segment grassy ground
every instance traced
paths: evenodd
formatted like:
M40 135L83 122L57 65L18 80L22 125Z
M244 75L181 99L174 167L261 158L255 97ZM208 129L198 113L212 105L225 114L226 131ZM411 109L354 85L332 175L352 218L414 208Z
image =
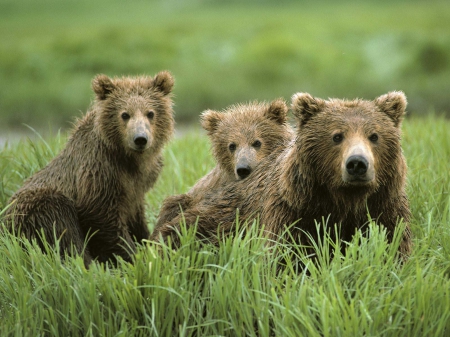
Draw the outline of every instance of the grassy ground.
M331 263L327 260L330 253L327 237L316 245L320 260L317 266L309 263L298 247L277 245L281 252L288 253L293 250L305 260L309 274L297 273L292 265L282 271L276 272L277 260L267 248L256 226L254 232L225 241L218 249L208 246L200 247L190 233L186 234L182 248L177 253L161 247L162 258L152 244L139 250L135 265L120 263L116 270L95 264L86 271L80 258L69 259L63 265L56 254L42 254L27 243L24 250L15 239L7 236L0 237L0 326L0 336L324 336L447 336L450 332L450 185L449 163L450 157L450 121L431 116L426 118L410 118L405 121L403 146L409 165L409 193L413 215L414 250L410 260L401 266L395 259L396 243L387 246L384 232L373 227L369 239L356 235L343 256L338 251ZM165 152L166 166L156 186L147 196L150 226L163 199L168 195L184 192L213 166L206 138L195 133L188 133L170 143ZM64 137L55 137L46 141L23 142L5 147L0 154L0 210L5 207L7 199L29 175L47 163L64 144Z
M69 1L46 0L37 2L29 0L0 0L0 125L23 129L22 122L43 130L51 123L55 128L67 125L78 111L85 111L91 98L90 81L97 72L115 76L146 73L151 75L163 69L170 69L176 78L176 109L178 122L196 120L202 110L211 108L220 109L235 102L253 100L270 100L278 96L288 98L296 91L306 91L320 97L355 97L372 98L391 90L404 90L409 98L409 111L419 115L434 107L436 111L450 111L450 36L448 27L450 8L446 0L414 1L262 1L210 1L206 0L174 1Z

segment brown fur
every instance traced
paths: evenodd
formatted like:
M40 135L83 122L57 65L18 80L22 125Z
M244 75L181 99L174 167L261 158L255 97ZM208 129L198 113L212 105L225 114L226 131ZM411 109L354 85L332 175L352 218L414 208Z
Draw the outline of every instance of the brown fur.
M198 219L198 235L217 243L217 233L233 234L237 207L241 222L251 226L252 220L258 216L270 235L276 238L284 233L287 240L309 245L309 240L305 232L317 239L315 220L328 219L328 230L332 231L336 223L342 240L349 241L356 230L364 227L368 222L367 213L380 224L385 225L390 241L400 218L408 224L411 215L407 196L405 192L406 164L400 144L401 138L400 124L406 108L406 98L402 92L391 92L372 101L331 99L327 101L302 93L293 96L292 106L298 125L296 138L280 153L276 152L265 159L246 182L233 182L219 191L207 194L197 206L188 210L184 215L187 223L194 223ZM354 176L349 175L347 167L349 158L355 154L366 157L369 167L366 173L354 180ZM402 255L407 256L411 249L411 232L407 224L399 250ZM172 225L180 220L174 218ZM289 225L289 233L284 232Z
M167 72L160 72L154 77L117 78L111 79L104 75L95 76L92 84L96 99L87 114L77 122L65 148L49 164L26 181L23 186L11 198L12 205L5 219L10 230L29 239L37 239L38 244L43 246L38 235L42 230L48 242L55 244L54 237L59 238L61 251L69 254L74 247L76 253L84 255L86 266L93 258L103 262L118 255L129 261L136 243L148 238L149 234L144 212L144 195L154 184L162 168L161 150L173 134L172 102L169 94L173 86L173 77ZM86 251L82 251L85 239L89 239Z
M202 126L206 130L212 145L212 152L217 164L215 168L197 182L193 188L186 194L168 197L163 203L152 238L157 239L161 234L164 238L166 232L170 232L174 229L164 226L180 214L180 209L185 210L200 202L206 192L210 192L227 184L232 181L246 179L256 168L261 161L276 150L289 142L293 136L293 132L287 122L287 116L288 108L283 100L277 99L268 104L262 103L253 103L242 105L235 105L230 107L223 112L219 112L208 110L202 114Z

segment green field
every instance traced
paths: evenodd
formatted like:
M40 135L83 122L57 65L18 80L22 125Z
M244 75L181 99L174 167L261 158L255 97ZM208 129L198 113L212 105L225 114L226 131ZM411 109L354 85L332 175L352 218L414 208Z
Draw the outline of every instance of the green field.
M10 197L26 179L52 159L66 143L65 129L87 109L93 97L90 82L98 72L113 76L148 74L170 69L176 80L174 95L177 129L183 131L165 148L165 167L154 189L147 194L147 218L152 228L164 197L185 192L214 166L207 138L198 129L198 115L205 109L222 109L234 103L288 97L298 91L310 92L313 96L372 99L391 90L402 90L407 94L409 115L404 122L403 146L409 167L408 190L413 215L414 251L403 266L394 258L398 242L387 246L385 233L373 226L369 239L356 235L343 256L338 250L330 263L330 248L338 244L325 238L317 244L318 264L313 266L298 246L275 245L281 253L276 259L258 230L226 240L219 248L198 245L192 231L184 234L183 247L176 252L150 244L139 249L134 266L120 261L116 269L94 263L87 271L81 258L70 258L62 264L58 253L49 248L48 255L7 235L0 238L0 336L375 336L450 336L450 121L440 115L450 114L450 7L447 0L281 1L147 0L119 1L0 0L0 145L7 133L29 134L32 140L10 141L0 147L0 219ZM293 250L307 266L307 272L297 272L290 259ZM284 258L288 268L278 271L278 258ZM33 133L24 123L40 133Z
M177 80L174 90L178 123L197 121L200 112L206 109L221 109L233 103L254 100L271 100L277 97L289 98L294 92L305 91L319 97L359 97L371 99L392 90L404 90L409 100L408 110L413 114L422 114L434 110L438 113L450 111L450 35L449 31L450 7L447 0L413 1L250 1L177 0L159 1L114 1L0 0L0 129L10 128L26 131L23 122L45 133L50 124L54 130L67 125L86 110L93 96L89 85L95 74L102 73L112 76L139 74L153 74L164 69L170 70Z
M192 232L186 233L182 248L176 253L162 246L162 257L154 245L142 246L137 255L135 264L120 263L115 270L94 263L89 270L85 269L81 258L71 258L62 264L57 253L44 255L25 242L26 252L14 237L2 236L0 242L0 336L353 336L448 336L450 332L450 132L450 121L432 115L422 118L407 118L404 123L403 147L409 166L408 190L413 216L414 249L411 258L402 266L395 258L398 242L387 246L385 234L373 227L369 238L355 237L343 257L338 251L329 263L330 250L327 238L317 244L318 265L313 265L298 251L307 266L308 273L297 273L290 264L289 252L300 248L280 243L276 246L285 257L288 267L277 272L278 261L264 244L264 239L255 226L253 232L227 240L218 248L197 245ZM165 168L155 187L147 196L149 226L153 226L159 207L166 196L184 192L214 165L206 137L191 132L175 139L165 150ZM9 197L21 184L23 180L48 162L65 143L65 136L59 136L43 140L7 145L0 153L0 211L4 208Z

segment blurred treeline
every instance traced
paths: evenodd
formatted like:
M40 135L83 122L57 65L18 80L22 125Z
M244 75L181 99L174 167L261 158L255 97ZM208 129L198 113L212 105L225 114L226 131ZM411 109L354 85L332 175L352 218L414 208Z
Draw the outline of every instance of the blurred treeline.
M409 100L408 110L412 115L430 112L450 112L450 6L448 1L214 1L188 0L142 1L68 0L1 0L0 5L0 128L24 128L23 123L39 128L53 126L68 127L73 119L85 112L93 98L90 83L95 74L104 73L110 76L153 74L164 69L170 70L176 78L175 95L177 123L197 122L199 114L206 109L221 109L232 103L254 100L269 100L283 96L288 102L293 92L304 91L320 97L373 98L391 90L404 90Z

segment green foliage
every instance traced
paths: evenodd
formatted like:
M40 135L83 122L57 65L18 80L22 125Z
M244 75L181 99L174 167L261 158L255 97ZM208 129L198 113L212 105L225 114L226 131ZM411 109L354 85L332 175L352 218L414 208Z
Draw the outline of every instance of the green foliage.
M176 79L175 98L178 121L196 121L200 112L208 108L221 109L237 101L270 100L279 97L289 98L296 91L306 91L321 97L356 97L373 98L390 90L404 90L409 98L409 111L422 115L431 105L438 111L449 111L450 101L446 88L450 86L450 38L447 24L450 20L450 7L446 1L285 1L273 3L269 1L134 1L61 1L1 0L0 5L0 40L0 125L21 128L21 122L41 128L49 123L66 126L78 112L86 110L93 95L90 89L90 81L98 72L113 76L155 73L164 69L172 71Z
M8 200L12 195L22 184L25 179L29 177L47 164L59 151L65 144L66 138L59 134L55 137L45 140L42 136L30 128L33 133L33 137L30 137L15 144L10 144L6 143L0 153L0 209L4 208L7 204Z
M450 177L448 166L450 155L450 121L431 115L426 118L409 118L404 123L403 147L409 166L409 193L413 215L414 250L409 260L402 264L396 256L401 230L396 233L393 244L388 244L383 230L371 223L369 237L357 233L349 244L324 237L316 243L316 265L304 252L304 248L279 242L271 250L257 222L251 225L251 230L224 241L219 248L201 244L194 239L195 229L182 229L182 248L175 252L165 245L148 244L139 249L134 266L120 260L117 269L94 263L87 271L80 257L60 261L59 254L49 247L44 254L27 241L23 241L4 233L0 236L0 326L0 336L11 336L268 336L446 336L450 330L450 197ZM165 196L185 192L214 165L206 137L195 131L187 131L178 136L165 150L165 168L156 186L147 196L150 227ZM28 176L46 164L63 146L67 137L59 136L54 138L38 139L5 146L0 155L1 192L0 199L0 217L10 196ZM297 256L305 267L304 272L299 272L292 256ZM342 244L348 245L345 253L332 249Z

